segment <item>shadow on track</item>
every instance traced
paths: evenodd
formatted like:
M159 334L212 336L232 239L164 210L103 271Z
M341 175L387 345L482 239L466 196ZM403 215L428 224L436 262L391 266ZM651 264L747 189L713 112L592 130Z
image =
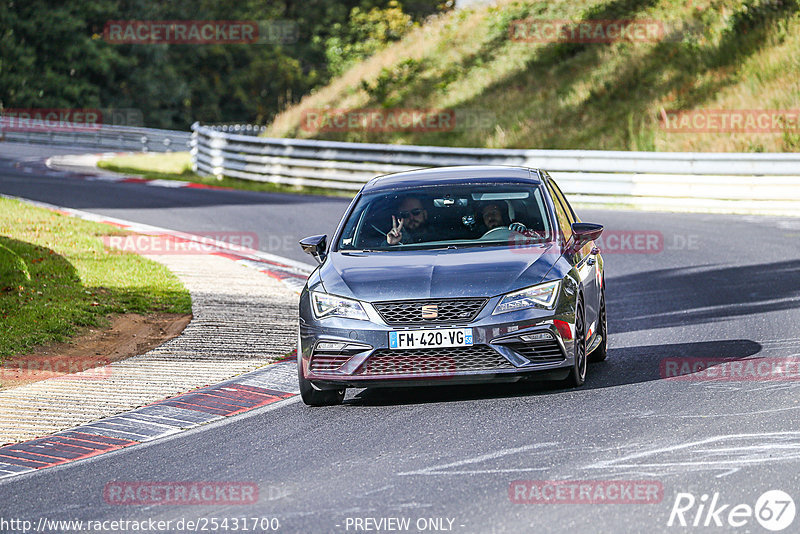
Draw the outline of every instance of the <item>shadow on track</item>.
M612 336L616 333L726 321L732 317L749 316L775 311L800 308L800 265L794 260L752 265L719 267L711 266L671 269L643 272L617 278L609 278L607 282L607 298L609 313L609 329Z

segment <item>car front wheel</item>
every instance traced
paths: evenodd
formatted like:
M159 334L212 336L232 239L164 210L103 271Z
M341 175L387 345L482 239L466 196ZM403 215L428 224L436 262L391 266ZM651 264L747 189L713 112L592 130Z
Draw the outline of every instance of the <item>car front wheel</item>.
M590 353L589 358L591 362L599 362L604 361L607 357L608 335L604 289L601 294L598 322L598 333L601 337L601 343Z
M300 396L305 404L311 406L332 406L342 404L345 394L345 389L335 390L321 390L315 389L312 385L302 374L302 369L298 368Z
M585 381L587 365L585 322L583 303L579 300L576 307L575 318L574 355L574 364L566 378L566 382L569 387L578 387L583 385Z
M302 354L299 341L299 336L298 334L297 357L298 380L301 398L306 405L313 406L330 406L342 404L345 394L345 389L335 390L320 390L315 388L304 376L302 366Z

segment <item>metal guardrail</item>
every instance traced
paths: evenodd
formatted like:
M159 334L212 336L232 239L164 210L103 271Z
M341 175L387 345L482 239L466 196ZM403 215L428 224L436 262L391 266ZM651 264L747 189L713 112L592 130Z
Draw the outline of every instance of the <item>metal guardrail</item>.
M122 126L98 125L99 126L70 129L40 129L0 127L0 141L12 141L17 142L77 146L89 148L110 149L117 151L169 152L174 151L185 151L191 148L190 144L191 134L185 131L165 130L136 127Z
M484 164L515 165L546 169L556 178L564 191L578 202L598 204L621 204L682 210L760 212L800 215L800 153L679 153L555 150L525 150L414 146L271 138L259 137L264 128L247 125L206 126L195 123L190 132L119 126L107 126L73 131L0 129L0 140L75 146L120 151L180 151L190 148L195 171L202 174L301 186L354 191L377 175L425 167Z
M630 204L642 206L709 211L747 211L800 215L800 153L672 153L605 151L488 149L393 145L256 137L261 128L242 126L205 126L195 123L192 127L192 158L195 171L203 175L225 176L290 185L356 191L373 176L424 167L485 164L522 166L546 169L554 176L567 194L581 202L601 204Z

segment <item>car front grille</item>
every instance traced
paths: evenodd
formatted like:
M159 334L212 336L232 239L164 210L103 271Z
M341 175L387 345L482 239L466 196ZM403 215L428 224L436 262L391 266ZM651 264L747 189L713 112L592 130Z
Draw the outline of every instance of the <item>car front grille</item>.
M423 375L430 374L443 375L465 371L486 371L508 369L512 369L516 367L490 347L482 344L469 347L419 349L400 350L380 349L375 351L358 370L355 374L362 375Z
M458 324L471 322L475 318L486 303L488 299L482 298L467 298L463 299L435 299L404 301L389 301L372 303L386 323L393 326L453 323ZM423 318L423 306L429 313L435 306L436 318Z
M565 357L558 343L554 340L549 341L529 343L514 343L503 345L509 348L520 354L532 362L539 363L543 363L563 361Z

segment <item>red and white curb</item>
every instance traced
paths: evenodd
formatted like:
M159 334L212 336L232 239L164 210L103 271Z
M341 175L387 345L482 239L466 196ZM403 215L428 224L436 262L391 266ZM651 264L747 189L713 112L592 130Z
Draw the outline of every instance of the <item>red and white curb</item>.
M202 189L235 191L235 188L177 180L149 179L136 176L106 171L97 167L97 163L102 160L125 155L140 154L133 152L106 153L54 156L44 159L37 157L19 160L14 163L14 167L27 174L35 174L43 176L76 178L88 181L97 181L115 183L131 183L157 187Z
M72 155L52 156L43 161L39 158L20 164L23 172L36 173L51 176L67 176L92 181L99 181L115 183L133 183L156 187L225 190L235 190L234 188L177 180L152 179L106 171L97 167L97 163L102 160L139 153L125 152L107 152L107 153Z
M215 385L201 388L136 409L53 434L49 436L0 447L0 479L6 478L95 456L163 437L292 398L298 394L295 362L291 360L276 363Z
M95 456L187 430L208 423L292 398L298 394L295 358L290 356L287 360L275 363L214 385L201 388L123 413L107 417L48 436L0 447L0 479L22 474ZM313 266L253 249L233 245L204 237L16 197L0 195L70 216L106 224L141 234L172 241L197 243L206 254L221 256L274 277L296 292L302 288Z

